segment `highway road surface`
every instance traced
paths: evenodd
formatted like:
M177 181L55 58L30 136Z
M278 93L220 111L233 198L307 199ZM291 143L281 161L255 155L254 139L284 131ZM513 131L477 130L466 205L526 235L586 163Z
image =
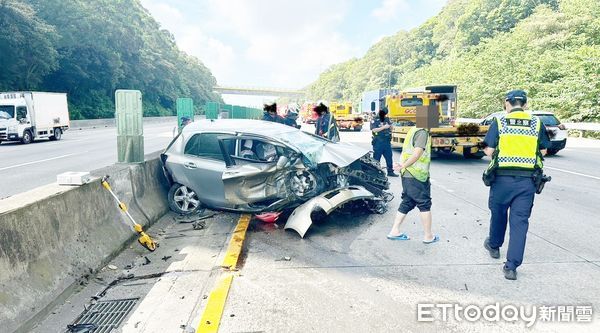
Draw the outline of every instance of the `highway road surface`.
M457 156L433 159L432 167L433 231L441 237L438 243L426 245L422 243L422 229L416 210L410 213L401 229L412 238L408 241L392 241L385 239L400 201L401 181L397 178L391 179L391 190L396 196L383 216L359 212L337 211L321 223L313 224L303 240L293 231L282 229L284 220L272 225L252 220L246 239L241 261L233 279L220 322L220 332L588 332L600 332L600 326L600 195L600 145L594 141L570 139L568 148L546 161L546 173L554 178L535 199L523 265L519 269L518 281L506 281L501 270L507 247L501 249L501 259L491 259L482 245L489 227L488 190L481 181L481 174L489 160L467 160ZM90 297L109 288L102 300L136 299L135 305L120 325L119 332L151 333L170 332L194 332L207 308L207 297L224 274L220 266L239 215L218 212L207 221L205 230L195 230L188 224L174 222L175 214L169 214L148 230L162 245L151 254L134 242L111 263L116 270L105 268L89 281L84 289L53 310L51 315L34 328L33 332L57 332L73 321L90 302ZM523 306L528 316L537 311L533 322L525 320L520 316L487 320L480 315L476 320L465 320L464 311L455 317L455 309L469 305L478 306L480 310L495 303L504 308ZM449 315L444 319L440 308L429 308L432 321L418 321L418 304L435 304L448 308ZM369 147L369 132L342 134L342 140ZM109 282L128 273L136 278L110 287ZM552 311L552 318L543 316L543 306ZM559 307L568 314L558 317ZM575 309L585 311L576 316Z
M64 133L61 141L40 140L28 145L24 145L16 142L3 142L0 146L0 199L44 185L55 182L58 174L69 171L92 171L116 163L117 159L117 136L115 127L95 129L70 130ZM174 124L162 124L144 124L144 145L146 154L154 152L165 148L172 139Z

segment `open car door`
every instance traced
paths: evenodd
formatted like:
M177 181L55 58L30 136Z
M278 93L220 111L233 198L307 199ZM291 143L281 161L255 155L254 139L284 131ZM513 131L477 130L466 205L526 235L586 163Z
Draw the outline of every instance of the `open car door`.
M227 136L219 138L221 148L226 159L227 169L223 172L222 179L224 186L225 199L232 204L239 205L257 203L271 199L275 199L280 195L285 195L285 182L289 160L284 153L287 148L280 143L263 138L248 136ZM245 151L245 155L241 154Z

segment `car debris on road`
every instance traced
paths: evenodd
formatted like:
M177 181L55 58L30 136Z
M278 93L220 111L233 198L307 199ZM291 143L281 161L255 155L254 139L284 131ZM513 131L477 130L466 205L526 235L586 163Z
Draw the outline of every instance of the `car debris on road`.
M292 212L284 228L296 230L303 237L312 223L311 215L316 209L328 213L351 202L359 201L365 203L364 207L374 213L385 213L388 202L394 197L388 192L389 184L386 174L372 157L369 150L346 143L336 143L285 125L255 120L222 119L200 121L189 125L173 140L161 156L165 174L171 185L168 197L169 207L178 214L192 214L203 208L256 214Z

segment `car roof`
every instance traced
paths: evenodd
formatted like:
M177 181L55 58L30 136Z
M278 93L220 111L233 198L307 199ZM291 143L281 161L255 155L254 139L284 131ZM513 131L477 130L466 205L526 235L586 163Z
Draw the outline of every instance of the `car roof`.
M288 132L298 131L298 129L282 124L268 121L244 119L220 119L212 120L203 119L194 122L184 127L183 132L185 133L208 132L216 131L223 132L236 132L248 134L252 134L266 136L270 136Z

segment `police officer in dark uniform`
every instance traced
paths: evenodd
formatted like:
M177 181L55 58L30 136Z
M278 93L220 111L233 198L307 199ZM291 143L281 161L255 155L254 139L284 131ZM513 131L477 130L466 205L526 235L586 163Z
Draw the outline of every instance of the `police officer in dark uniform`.
M277 113L277 105L278 104L274 103L269 105L265 103L263 108L264 112L262 120L267 121L279 123L283 124L285 122L284 121L283 117L279 116Z
M499 248L503 245L507 224L510 223L510 234L506 261L503 268L505 278L511 280L517 280L516 270L522 263L530 217L536 191L539 185L543 166L542 160L549 145L549 140L544 126L538 118L530 113L524 111L527 101L526 91L520 90L513 90L506 95L504 108L508 112L494 120L484 140L485 147L484 152L493 159L483 177L486 185L491 186L488 203L491 214L489 237L485 240L484 245L492 258L500 258Z
M387 114L387 108L380 109L377 116L371 121L370 126L372 133L373 156L375 160L380 161L382 154L385 159L387 168L387 173L388 177L398 177L398 174L394 173L393 166L393 156L391 145L392 123Z
M331 113L326 105L320 102L319 105L315 106L314 110L318 117L315 124L315 134L322 137L326 138L334 142L339 142L340 140L339 131L336 122L335 117Z

